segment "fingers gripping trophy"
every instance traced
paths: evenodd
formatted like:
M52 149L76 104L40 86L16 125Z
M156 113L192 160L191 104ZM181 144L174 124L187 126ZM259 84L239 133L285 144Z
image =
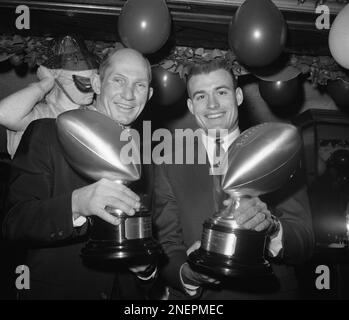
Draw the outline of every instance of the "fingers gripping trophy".
M132 136L132 131L125 128L106 116L98 112L90 110L73 110L61 114L57 119L57 126L58 136L67 162L78 172L84 176L93 180L108 179L123 184L132 188L132 183L140 179L141 175L140 153L136 138ZM142 206L133 216L129 216L120 210L107 206L106 211L118 218L118 225L111 224L94 215L90 218L92 223L90 238L81 253L83 258L88 261L109 260L135 261L150 262L160 253L160 247L152 237L152 223L151 216L145 196L140 195ZM132 147L132 160L127 162L123 155L123 148Z
M239 206L240 200L244 197L256 197L277 190L292 176L299 164L302 141L297 129L292 125L281 123L266 123L252 127L242 133L229 148L224 157L220 167L220 189L233 200L229 208L223 208L221 203L216 204L215 208L220 208L213 216L204 222L200 248L189 255L188 260L192 268L202 273L214 274L216 276L261 276L273 273L269 263L264 257L265 246L268 235L267 231L258 231L244 229L238 225L234 217L234 212ZM221 201L220 197L216 197L215 201Z

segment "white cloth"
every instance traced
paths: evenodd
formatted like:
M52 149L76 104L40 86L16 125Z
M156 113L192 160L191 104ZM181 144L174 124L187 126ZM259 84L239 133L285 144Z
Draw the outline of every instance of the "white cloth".
M51 91L45 96L45 102L37 103L30 112L31 120L32 121L43 118L55 118L61 113L69 110L78 109L82 105L88 105L92 103L93 99L93 93L82 93L76 89L73 80L72 75L78 75L84 77L91 77L95 72L95 70L76 71L62 70L56 70L46 69L51 73L53 77L57 78L64 87L66 91L68 91L70 96L75 103L71 101L63 94L61 89L55 84ZM22 131L15 131L7 130L7 147L9 155L13 158L25 129Z
M216 145L216 137L208 135L202 134L201 136L201 140L206 150L209 162L212 167L215 163ZM235 140L240 134L239 128L236 128L235 130L231 132L227 135L221 137L223 141L222 141L221 145L226 153L229 147Z
M156 267L152 274L150 276L146 277L141 277L141 276L136 274L138 278L144 281L145 281L155 278L155 277L157 273L157 267Z
M55 118L62 112L61 110L56 108L53 104L39 103L33 108L32 113L32 121L43 118ZM19 144L24 131L15 131L7 130L7 146L8 152L10 155L12 159L13 157Z
M81 227L85 222L86 224L87 218L83 216L80 216L74 220L74 217L73 220L73 227Z

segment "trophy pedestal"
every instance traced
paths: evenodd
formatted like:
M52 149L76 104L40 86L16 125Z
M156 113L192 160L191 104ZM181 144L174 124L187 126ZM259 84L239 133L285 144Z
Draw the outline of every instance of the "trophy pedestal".
M270 264L265 260L258 263L246 263L246 261L241 260L227 256L219 254L212 253L202 249L199 249L189 255L188 261L193 270L197 271L201 273L210 275L218 277L226 276L231 277L252 277L268 276L273 274Z
M157 259L155 258L160 254L159 246L153 238L146 238L148 239L136 240L128 240L121 243L116 241L103 241L89 240L85 247L82 249L81 254L82 258L86 260L116 260L132 262L143 261L145 264Z
M195 270L202 273L218 276L241 277L255 277L272 275L273 272L269 262L264 259L264 253L266 238L266 233L242 229L234 229L225 226L214 224L211 220L204 222L204 230L202 238L201 247L189 255L188 260L191 267Z
M161 253L160 245L152 238L151 217L150 213L145 213L141 211L132 216L128 216L124 214L120 215L120 224L116 226L109 223L95 216L92 219L91 235L86 245L81 252L82 258L87 261L110 260L126 261L129 263L135 262L136 263L140 261L145 264L155 260L157 256Z

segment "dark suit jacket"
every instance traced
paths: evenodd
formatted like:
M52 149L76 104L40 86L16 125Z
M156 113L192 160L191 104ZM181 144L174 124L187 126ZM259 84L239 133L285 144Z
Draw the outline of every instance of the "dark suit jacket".
M162 275L170 287L170 299L184 299L189 297L183 289L180 281L179 272L181 266L187 259L186 250L196 241L201 240L203 222L214 214L213 187L213 178L209 174L208 159L205 164L196 164L178 165L174 164L156 166L155 171L155 181L154 200L155 206L154 221L157 231L157 235L166 255ZM297 283L292 265L299 263L311 255L313 244L313 235L311 223L311 216L305 187L299 188L299 183L295 180L277 194L269 195L265 200L272 211L280 219L283 230L283 249L272 265L276 277L272 279L263 279L247 281L235 280L225 281L218 287L205 288L194 298L209 299L270 299L294 298L297 293Z
M55 119L41 119L31 123L25 132L12 163L12 170L8 200L9 209L3 224L3 230L5 237L13 240L22 241L29 249L27 263L30 269L30 290L24 290L20 292L22 298L35 299L97 299L120 298L124 297L120 291L121 287L128 288L124 298L141 298L136 277L127 270L116 266L105 265L92 268L85 265L79 255L88 238L88 222L78 228L74 228L72 220L71 199L72 191L93 182L86 179L75 172L65 160L57 137ZM118 271L118 279L114 278ZM123 285L124 280L128 285Z

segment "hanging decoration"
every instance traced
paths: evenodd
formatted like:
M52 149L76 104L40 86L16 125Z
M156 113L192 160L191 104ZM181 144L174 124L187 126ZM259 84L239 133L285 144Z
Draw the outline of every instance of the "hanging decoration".
M189 63L194 63L216 59L225 59L236 77L242 76L250 73L247 69L238 62L234 53L230 50L195 48L178 46L173 48L170 54L156 65L161 66L169 72L178 73L181 78L184 78L188 70ZM0 34L0 62L7 60L14 56L18 56L23 62L28 64L31 69L41 64L48 59L49 50L52 45L53 38L49 37L24 37L17 35ZM314 56L290 54L289 56L288 65L296 67L303 74L308 76L308 80L315 86L320 85L326 85L329 80L341 79L349 82L349 73L344 69L330 56ZM88 49L102 59L112 50L123 47L122 43L116 42L94 41L85 41Z
M184 80L177 74L169 71L160 66L152 67L152 86L154 89L152 100L156 102L159 106L170 106L177 102L184 94L186 88Z
M271 0L246 0L238 9L231 21L229 28L228 38L230 47L235 53L239 61L249 67L261 67L269 65L279 57L285 46L287 30L286 23L281 12Z
M153 53L160 49L165 44L169 37L171 28L171 17L167 6L165 0L150 0L144 1L132 0L128 0L124 6L118 19L118 30L120 38L124 45L137 50L145 54Z
M267 103L269 106L275 110L295 108L296 109L301 96L301 89L302 91L301 83L299 77L300 72L298 69L289 66L276 73L272 75L266 76L259 76L259 90L262 97Z

